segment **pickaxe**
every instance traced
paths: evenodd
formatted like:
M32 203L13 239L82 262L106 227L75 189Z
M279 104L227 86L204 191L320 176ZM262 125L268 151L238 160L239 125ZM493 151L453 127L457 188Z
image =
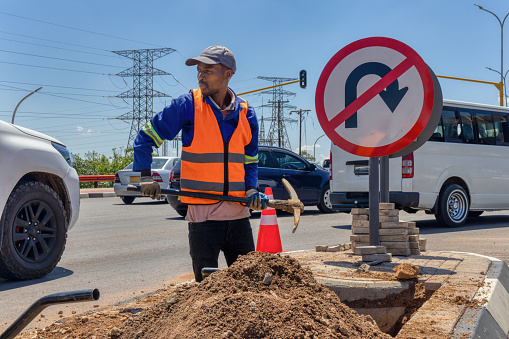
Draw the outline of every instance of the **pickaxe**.
M295 191L288 181L283 178L282 182L290 196L290 200L269 200L266 206L287 211L294 215L294 226L292 232L293 234L296 230L300 219L300 215L304 210L304 204L299 200ZM182 191L174 189L161 189L161 194L169 195L184 196L207 199L211 199L243 203L247 205L251 199L247 198L237 197L206 193L187 191ZM127 188L128 191L140 191L140 186L128 185Z

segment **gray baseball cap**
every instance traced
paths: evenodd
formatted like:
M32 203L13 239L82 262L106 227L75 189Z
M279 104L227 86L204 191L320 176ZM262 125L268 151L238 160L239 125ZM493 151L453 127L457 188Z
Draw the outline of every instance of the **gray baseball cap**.
M200 56L193 58L187 59L185 63L188 66L192 66L196 65L200 62L207 64L221 64L230 69L235 73L236 71L236 63L235 58L232 52L227 48L223 46L210 46L203 51Z

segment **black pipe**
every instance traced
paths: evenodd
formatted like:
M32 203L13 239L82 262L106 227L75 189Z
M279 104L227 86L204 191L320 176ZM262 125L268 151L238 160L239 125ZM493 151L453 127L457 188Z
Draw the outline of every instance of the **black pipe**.
M221 270L221 268L217 268L205 267L201 269L202 277L205 278L209 276L209 275L213 273ZM2 339L1 337L0 339Z
M51 305L75 302L80 302L98 300L100 296L99 289L89 289L87 290L81 290L57 293L49 295L39 299L31 306L14 322L11 325L5 332L0 335L0 339L12 339L24 329L42 310Z

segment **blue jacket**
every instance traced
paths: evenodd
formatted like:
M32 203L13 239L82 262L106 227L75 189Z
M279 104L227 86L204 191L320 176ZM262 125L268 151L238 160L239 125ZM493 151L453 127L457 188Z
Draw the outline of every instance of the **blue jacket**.
M150 121L153 136L148 135L144 130L140 130L134 142L134 163L133 170L137 171L149 169L151 168L153 146L159 147L163 140L171 140L175 138L181 129L182 131L182 142L183 146L189 146L194 136L194 105L192 91L172 100L170 105L165 107L162 112L155 115ZM228 140L232 135L238 123L238 117L241 110L240 102L245 101L235 95L235 109L224 120L222 114L211 101L209 97L205 97L206 102L210 105L217 119L218 125L224 140ZM251 127L252 139L250 143L245 147L245 156L254 159L258 159L258 124L255 112L252 106L248 106L247 118ZM252 160L244 164L245 172L245 186L257 187L257 181L258 163Z

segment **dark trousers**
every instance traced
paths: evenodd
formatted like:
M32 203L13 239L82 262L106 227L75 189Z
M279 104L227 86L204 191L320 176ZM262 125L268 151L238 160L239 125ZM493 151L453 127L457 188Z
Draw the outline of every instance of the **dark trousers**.
M218 268L218 259L220 251L223 251L228 267L236 260L239 255L243 255L255 250L254 240L250 223L248 218L241 219L228 221L208 221L188 224L190 252L192 260L193 269L196 281L199 282L203 280L201 272L202 268L207 267Z

